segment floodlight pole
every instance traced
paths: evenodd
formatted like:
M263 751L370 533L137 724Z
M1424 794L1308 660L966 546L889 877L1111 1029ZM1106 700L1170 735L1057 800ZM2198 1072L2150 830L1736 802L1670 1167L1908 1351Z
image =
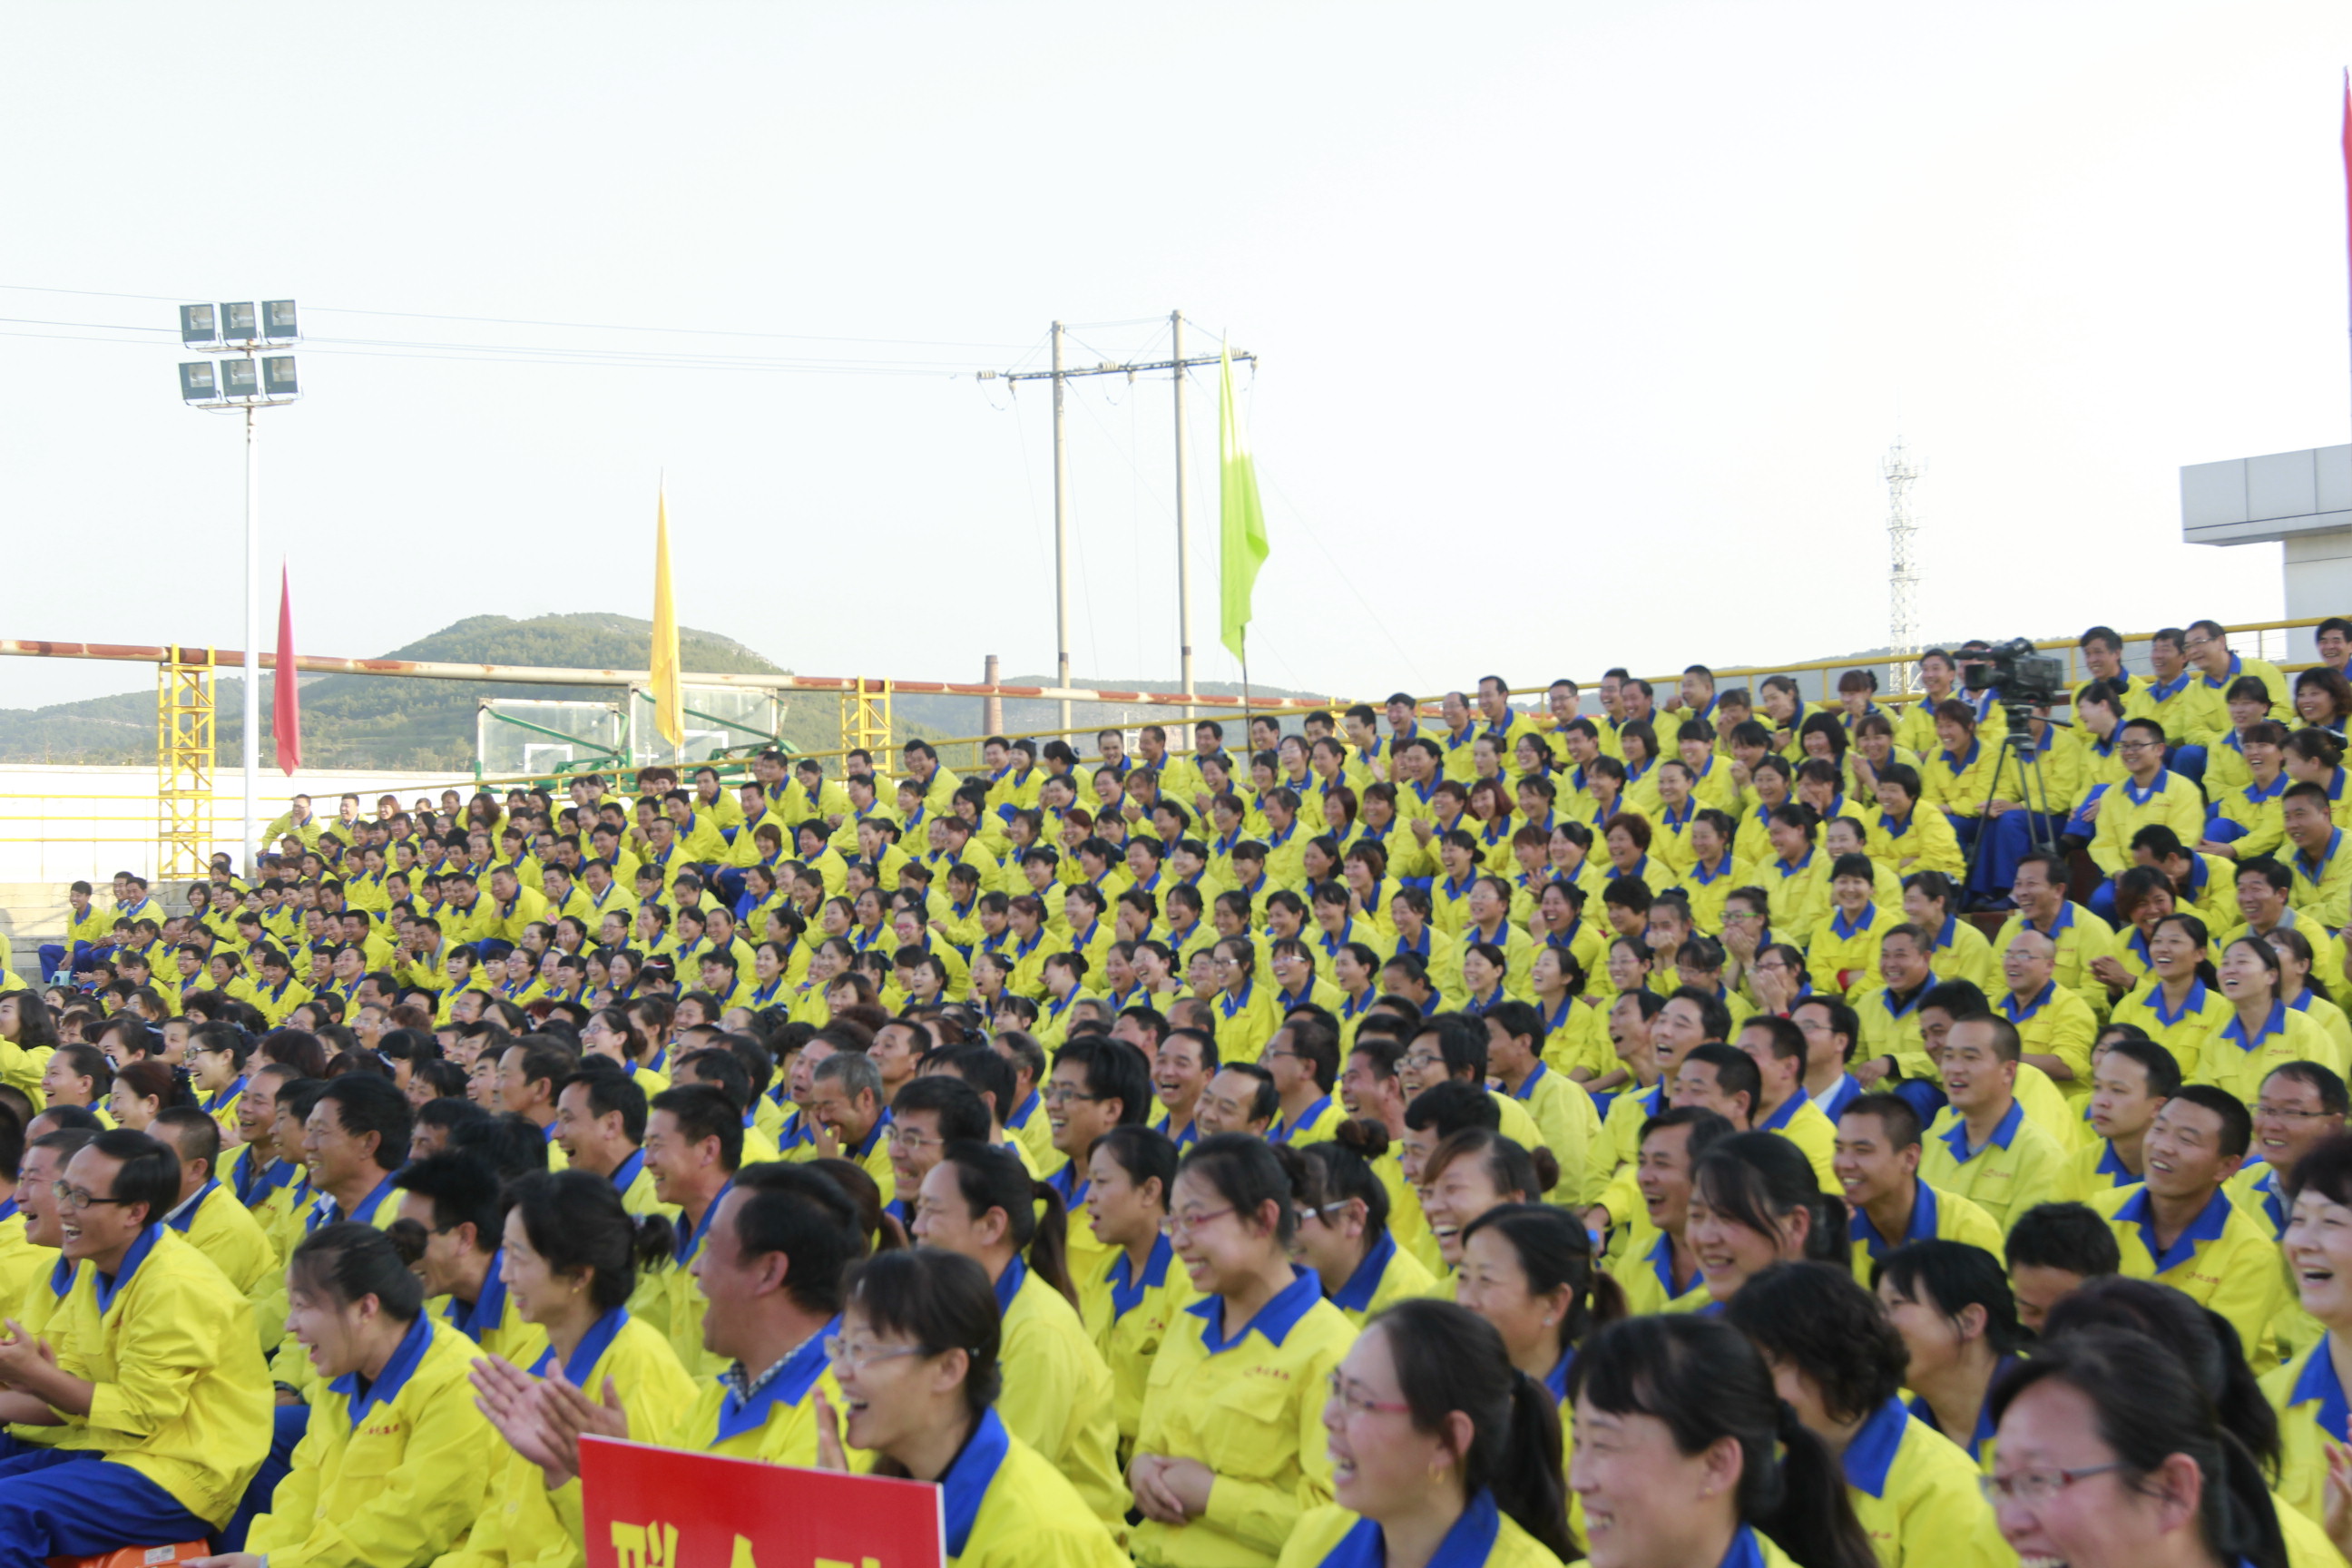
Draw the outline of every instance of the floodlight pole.
M245 708L243 716L241 834L247 876L257 875L258 863L257 784L258 760L257 714L259 704L260 590L261 575L258 518L257 406L249 405L245 408L246 465L245 549L246 563L246 626L244 653ZM292 671L279 670L278 679L292 679Z
M1052 405L1054 451L1057 649L1056 683L1066 689L1071 685L1068 618L1069 602L1067 572L1069 484L1065 403L1064 331L1060 321L1052 324ZM1066 741L1072 722L1072 703L1066 698L1059 706L1063 739Z
M1195 692L1192 647L1191 641L1189 552L1188 540L1188 437L1185 402L1185 375L1181 310L1171 314L1174 424L1174 480L1181 689L1188 698ZM1194 710L1188 707L1184 714L1188 722L1194 717Z

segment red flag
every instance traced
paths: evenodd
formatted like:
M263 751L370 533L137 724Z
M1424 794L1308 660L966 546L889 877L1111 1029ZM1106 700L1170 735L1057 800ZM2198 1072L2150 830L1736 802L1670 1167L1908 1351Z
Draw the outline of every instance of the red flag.
M281 604L278 626L274 690L273 737L278 761L282 772L290 776L301 763L299 704L299 684L290 607L290 584L286 567L281 563Z

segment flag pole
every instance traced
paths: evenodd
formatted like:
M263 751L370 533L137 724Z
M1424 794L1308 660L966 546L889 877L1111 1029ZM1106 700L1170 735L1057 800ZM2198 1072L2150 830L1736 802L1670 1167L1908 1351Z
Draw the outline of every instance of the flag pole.
M1251 712L1254 704L1246 648L1246 623L1240 633L1242 647L1241 665L1243 679L1244 702L1242 729L1244 754L1248 755Z

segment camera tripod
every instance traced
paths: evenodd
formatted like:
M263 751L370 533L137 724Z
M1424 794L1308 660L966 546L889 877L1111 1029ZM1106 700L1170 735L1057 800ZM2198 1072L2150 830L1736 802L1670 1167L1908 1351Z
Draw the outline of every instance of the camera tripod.
M2029 852L2059 852L2060 828L2047 821L2053 815L2063 816L2068 803L2062 802L2053 813L2041 762L2047 744L2038 748L2032 742L2031 722L2038 717L2053 729L2071 726L2066 721L2039 715L2030 704L2005 700L2000 703L2007 723L1977 820L1979 825L1968 855L1961 889L1964 900L1977 892L1976 877L1990 839L2001 818L1992 814L1991 805L2000 797L2003 782L2013 775L2019 786L2013 797L2019 810L2025 812Z

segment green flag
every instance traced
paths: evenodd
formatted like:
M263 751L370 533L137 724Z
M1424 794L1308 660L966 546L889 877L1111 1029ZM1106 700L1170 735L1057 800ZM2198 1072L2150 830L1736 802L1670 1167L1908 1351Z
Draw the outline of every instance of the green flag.
M1255 581L1268 553L1268 542L1253 460L1238 415L1234 389L1230 347L1223 353L1221 374L1220 420L1221 492L1221 641L1238 659L1244 657L1245 629L1252 616L1251 599Z

